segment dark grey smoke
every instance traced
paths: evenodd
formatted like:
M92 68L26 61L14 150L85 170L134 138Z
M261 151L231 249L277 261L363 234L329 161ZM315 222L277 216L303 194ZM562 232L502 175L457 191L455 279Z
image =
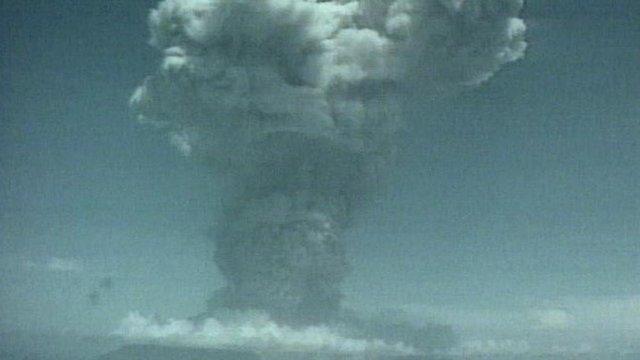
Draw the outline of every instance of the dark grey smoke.
M99 279L96 287L91 291L87 294L87 298L90 304L94 306L98 306L102 304L103 299L113 288L113 278L109 276L106 276Z
M368 167L371 155L350 151L326 139L311 139L303 134L284 132L272 134L259 145L262 152L257 163L249 172L238 179L239 189L225 215L224 225L217 239L216 263L229 283L223 298L223 305L236 308L257 308L267 310L272 316L281 319L315 322L336 316L341 298L340 284L349 271L344 245L340 240L342 231L348 224L353 211L363 200L366 181L374 175Z
M102 278L101 278L98 285L100 286L98 287L104 291L110 291L113 287L113 278L109 276L107 276Z
M101 304L101 299L100 292L97 290L92 290L87 296L88 299L90 304L94 306L97 306Z

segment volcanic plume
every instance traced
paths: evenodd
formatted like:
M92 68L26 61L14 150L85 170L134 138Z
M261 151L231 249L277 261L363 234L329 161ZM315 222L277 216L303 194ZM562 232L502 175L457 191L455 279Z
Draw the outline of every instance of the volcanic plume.
M259 309L284 322L310 324L337 317L340 311L341 285L350 268L342 235L393 157L402 118L398 99L410 90L425 98L461 90L485 81L504 64L520 58L525 51L524 24L518 17L523 0L164 0L150 14L151 45L162 53L162 64L135 92L130 103L141 121L166 128L172 143L185 154L203 160L231 185L225 199L226 204L215 239L216 250L215 261L227 283L220 296L225 307L237 309Z

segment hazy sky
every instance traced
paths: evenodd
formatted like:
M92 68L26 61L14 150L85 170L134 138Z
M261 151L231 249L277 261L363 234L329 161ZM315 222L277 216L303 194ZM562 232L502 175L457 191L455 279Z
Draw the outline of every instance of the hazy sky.
M530 0L523 16L529 27L527 58L509 65L484 86L436 103L409 96L404 106L408 120L398 161L384 190L346 237L354 269L346 285L347 303L355 307L397 307L418 317L450 323L471 340L501 339L509 332L516 342L535 332L541 339L556 334L577 338L575 345L607 337L597 331L611 333L612 343L632 345L640 336L640 70L640 7L637 1L577 0ZM146 15L156 1L54 1L3 2L0 12L0 330L41 330L109 333L131 310L168 317L195 315L222 280L211 260L213 252L209 237L219 208L215 173L177 153L162 133L136 123L127 105L132 91L158 59L147 43ZM113 285L104 287L107 276Z

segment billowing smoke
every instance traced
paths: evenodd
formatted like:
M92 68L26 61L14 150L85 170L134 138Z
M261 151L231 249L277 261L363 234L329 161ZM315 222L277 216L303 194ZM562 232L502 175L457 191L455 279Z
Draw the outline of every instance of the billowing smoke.
M341 285L350 268L341 235L394 155L395 136L402 121L397 100L409 91L429 97L482 83L502 65L522 57L525 47L523 22L517 18L523 0L165 0L150 14L151 44L164 54L160 68L138 88L130 101L140 120L166 128L173 144L186 154L206 161L231 185L216 242L216 262L227 283L220 296L224 307L265 310L275 319L296 323L315 323L335 317L340 311Z

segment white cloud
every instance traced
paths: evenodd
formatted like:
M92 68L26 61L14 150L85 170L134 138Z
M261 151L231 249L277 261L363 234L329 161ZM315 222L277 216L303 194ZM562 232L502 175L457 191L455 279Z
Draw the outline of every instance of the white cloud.
M170 140L171 144L175 146L184 156L189 156L192 151L192 147L190 143L190 139L188 134L184 133L174 133L170 135Z
M28 260L24 262L24 266L31 269L36 269L45 271L56 272L79 272L83 270L83 267L80 261L73 259L67 258L51 257L43 262L39 262Z
M496 340L490 339L492 340L474 340L466 341L451 351L450 354L459 356L478 355L517 354L524 354L530 352L531 348L530 344L525 340L514 340L510 339Z
M513 352L521 351L533 354L570 353L598 353L628 351L635 352L640 351L640 295L629 296L577 297L566 297L553 300L541 299L532 299L518 305L500 308L465 307L452 305L438 306L423 304L408 305L403 308L415 318L430 319L451 325L460 337L462 343L452 351L458 353L471 354Z
M632 336L640 340L640 294L635 296L588 298L566 298L556 301L562 308L567 309L572 313L575 323L575 327L582 329L591 334L595 334L603 332L612 332L623 333L627 336Z
M572 315L566 311L561 309L548 309L544 310L536 310L532 312L532 317L536 327L540 329L558 329L562 330L567 329L573 324L574 320Z
M132 342L207 348L226 348L252 350L264 352L305 352L343 354L372 354L405 355L416 354L415 350L401 343L390 344L378 339L354 339L342 335L339 330L323 325L295 329L275 323L266 314L258 312L236 312L198 322L172 319L162 322L152 318L147 318L133 311L122 322L121 326L115 333Z
M48 270L56 272L77 272L82 270L82 267L79 261L72 259L68 259L53 257L49 259L46 265Z

